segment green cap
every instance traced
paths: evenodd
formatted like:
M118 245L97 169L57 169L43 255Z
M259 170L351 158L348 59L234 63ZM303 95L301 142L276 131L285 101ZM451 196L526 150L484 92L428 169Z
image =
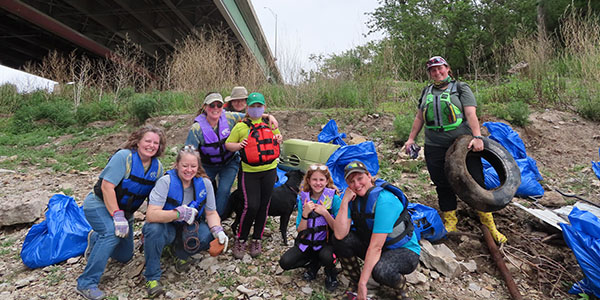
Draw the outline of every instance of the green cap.
M247 105L250 106L255 103L259 103L263 105L265 105L265 101L264 96L260 93L255 92L250 94L249 93L247 100Z

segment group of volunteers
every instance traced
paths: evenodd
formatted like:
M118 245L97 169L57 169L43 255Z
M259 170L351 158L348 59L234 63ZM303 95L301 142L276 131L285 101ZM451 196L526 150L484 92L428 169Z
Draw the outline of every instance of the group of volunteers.
M261 93L248 93L244 87L235 87L225 99L217 92L207 93L190 129L184 147L179 150L173 168L165 172L158 158L165 150L166 142L163 130L151 125L143 126L133 133L117 152L112 155L94 187L84 200L83 211L93 230L88 234L87 263L77 282L76 291L86 299L104 299L107 295L97 287L110 257L125 264L133 257L133 213L147 200L146 219L142 229L146 287L150 299L165 292L160 280L162 273L160 259L166 251L174 260L174 268L179 274L188 271L194 254L207 249L213 256L228 250L229 238L220 223L227 209L231 188L236 178L244 196L239 229L234 234L231 250L233 258L242 259L246 253L254 258L262 253L262 239L274 184L277 180L276 170L282 137L276 118L265 113L266 101ZM282 269L307 268L301 277L308 281L316 279L320 266L324 267L326 290L333 291L338 285L336 265L339 259L342 270L353 283L354 292L347 292L348 298L367 299L367 282L371 278L387 289L395 299L409 299L405 291L405 275L412 272L418 267L420 248L407 208L406 198L399 189L373 176L363 162L356 160L344 166L344 178L349 188L341 192L335 187L329 168L321 163L308 166L298 194L297 235L294 246L283 253L278 261ZM457 231L456 198L444 174L445 152L457 137L466 134L474 136L468 147L475 151L482 151L484 147L476 114L476 101L468 85L454 79L449 65L441 56L435 56L427 61L426 69L433 83L423 90L406 149L413 149L418 134L425 126L425 155L428 170L436 188L445 226L448 232ZM481 220L489 228L496 242L506 242L506 238L496 229L491 213L478 212ZM467 162L469 170L478 183L483 186L483 173L480 159L472 159Z

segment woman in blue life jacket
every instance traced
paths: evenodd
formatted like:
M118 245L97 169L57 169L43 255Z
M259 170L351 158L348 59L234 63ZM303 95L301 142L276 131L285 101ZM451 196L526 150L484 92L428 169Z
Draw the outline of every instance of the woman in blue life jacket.
M170 244L175 260L175 268L178 273L189 271L190 256L198 252L209 248L209 244L214 237L226 248L228 243L228 238L224 232L216 207L212 184L202 168L198 152L191 146L184 146L178 153L176 158L175 167L158 180L150 195L146 218L142 231L144 235L144 246L146 286L149 297L154 297L163 293L163 288L159 281L162 273L160 265L160 260L164 247Z
M87 220L93 229L88 235L88 246L84 255L87 259L87 263L82 275L77 280L76 291L86 299L104 299L105 293L98 288L99 281L105 269L109 257L124 263L130 260L133 256L133 214L141 205L150 193L155 183L163 172L163 167L157 158L164 152L166 141L162 129L149 125L140 128L129 136L127 141L109 160L93 189L84 200L83 209Z
M197 149L200 153L202 162L202 166L206 173L213 182L217 183L215 195L216 199L217 211L222 219L226 210L230 193L231 187L236 177L240 164L240 159L239 154L235 151L228 151L225 147L225 142L235 124L244 118L244 113L232 112L227 112L223 110L223 99L220 93L214 92L209 92L205 97L203 104L188 133L185 145L190 145ZM277 127L277 121L271 115L265 115L275 127Z
M258 257L262 251L262 246L261 242L274 185L277 179L277 173L276 169L279 155L279 146L282 141L281 132L273 125L266 124L267 120L263 118L266 105L264 97L261 93L251 93L247 100L248 109L247 116L243 121L236 124L225 144L229 151L240 151L242 162L241 186L244 198L243 208L237 235L231 251L235 259L242 259L247 250L251 257ZM253 228L252 242L248 246L247 241L251 228Z
M338 212L341 202L327 166L320 164L312 164L304 177L298 199L298 213L296 224L298 235L295 245L281 256L279 263L282 269L287 270L302 267L307 267L307 271L303 275L303 279L310 281L316 278L317 272L322 264L325 268L325 286L327 290L332 291L338 286L337 275L335 268L336 258L333 251L333 247L329 241L330 231L333 226L334 219Z
M473 93L466 83L457 81L453 78L451 69L445 59L440 56L434 56L427 61L426 65L428 73L433 83L424 89L419 100L418 108L409 137L405 144L406 151L409 152L422 128L425 127L425 154L427 166L430 176L435 185L439 205L447 232L457 231L457 224L458 220L456 216L457 198L446 177L444 168L446 152L458 137L466 134L474 136L468 146L474 152L482 151L484 147L478 119L476 113L476 101ZM481 159L477 157L467 157L467 167L471 175L479 185L485 188L483 170ZM507 241L506 237L497 230L491 213L478 212L480 221L487 226L495 241L502 243Z
M356 298L363 300L367 298L367 281L372 277L377 282L385 287L398 299L409 299L405 292L405 281L404 274L408 274L414 271L418 265L420 252L420 248L416 235L412 230L412 222L401 199L388 190L375 187L373 178L363 163L359 161L353 161L344 168L344 177L348 186L345 192L333 227L335 238L333 242L335 253L340 260L343 269L347 276L358 285ZM359 270L358 258L364 259L363 270Z

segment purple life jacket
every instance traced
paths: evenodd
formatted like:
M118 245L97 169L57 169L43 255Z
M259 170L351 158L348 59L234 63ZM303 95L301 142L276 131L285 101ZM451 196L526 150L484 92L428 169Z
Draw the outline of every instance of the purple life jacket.
M219 165L226 164L233 157L234 153L229 151L225 148L225 142L230 134L230 128L225 113L222 113L218 122L218 137L217 135L212 127L208 122L205 114L200 114L193 120L198 122L201 128L204 140L204 143L199 146L199 151L201 158L203 164L214 165Z
M327 240L329 228L325 217L313 211L309 215L307 222L307 228L298 234L299 248L303 253L308 247L312 247L316 251L320 250ZM335 194L335 189L325 188L317 202L317 204L324 205L327 210L331 213L332 202ZM311 201L309 192L300 192L300 196L303 206L307 201Z

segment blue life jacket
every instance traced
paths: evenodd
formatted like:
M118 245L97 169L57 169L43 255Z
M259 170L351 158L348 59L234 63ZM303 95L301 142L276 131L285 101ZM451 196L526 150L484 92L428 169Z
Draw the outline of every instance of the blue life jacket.
M320 250L327 240L329 231L329 228L325 217L313 211L308 215L307 228L298 233L299 248L303 253L308 247L312 247L316 251ZM331 215L331 209L334 195L336 190L325 187L317 203L323 205L329 212ZM300 192L301 205L304 205L307 201L311 201L309 192Z
M230 128L225 113L222 113L218 122L217 134L206 119L206 114L200 114L193 120L199 123L203 135L204 143L199 146L199 152L201 156L201 160L203 164L216 165L226 164L233 157L234 153L229 151L225 148L225 142L230 134Z
M363 197L358 197L352 202L351 209L351 214L354 228L362 241L370 241L374 223L376 202L381 191L385 189L393 193L396 197L403 204L403 209L395 223L392 232L388 234L384 247L394 246L395 248L408 242L412 237L414 227L408 211L408 202L402 191L398 188L381 179L376 179L374 187L370 188Z
M147 171L144 170L143 164L136 150L131 150L131 169L129 177L127 179L123 179L115 188L116 196L119 208L127 214L130 214L136 211L143 203L150 193L158 178L158 172L160 164L157 158L152 158L151 165ZM103 196L101 186L103 178L99 178L99 179L94 187L94 194L103 200Z
M170 176L170 183L167 197L165 205L163 206L163 210L172 210L179 206L181 206L183 202L184 189L181 181L177 174L177 170L173 169L166 172L166 174ZM203 178L199 177L194 177L193 179L194 199L187 206L198 209L198 219L202 216L207 197L206 189Z

